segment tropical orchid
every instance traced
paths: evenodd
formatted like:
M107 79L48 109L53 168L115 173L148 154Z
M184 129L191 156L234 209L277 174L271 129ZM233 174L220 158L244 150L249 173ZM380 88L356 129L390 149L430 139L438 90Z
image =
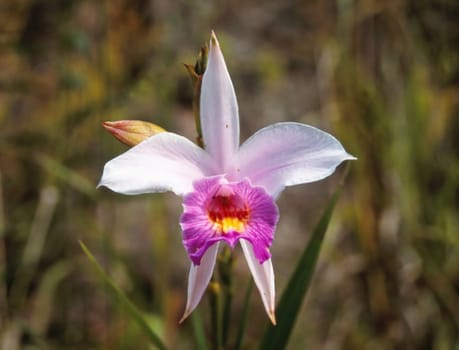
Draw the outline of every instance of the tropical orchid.
M219 243L224 242L233 247L239 242L269 318L275 325L275 291L273 267L269 249L273 240L279 216L275 201L285 187L320 180L332 174L337 166L345 160L354 159L333 136L318 129L304 124L289 122L277 123L261 129L239 146L239 125L238 106L234 89L216 36L212 32L207 67L202 79L200 102L200 119L204 149L176 133L162 132L148 138L117 157L106 163L99 186L104 186L116 192L130 195L169 191L183 197L183 213L180 219L184 245L191 261L188 284L188 297L182 321L196 308L211 278L215 264Z

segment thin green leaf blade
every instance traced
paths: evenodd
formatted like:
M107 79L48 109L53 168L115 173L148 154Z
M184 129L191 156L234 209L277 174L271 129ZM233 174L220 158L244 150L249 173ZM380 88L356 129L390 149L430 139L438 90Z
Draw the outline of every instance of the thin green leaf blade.
M51 174L57 178L70 186L74 189L88 196L89 198L94 199L97 195L95 185L85 177L51 157L43 154L37 154L35 158L38 164Z
M208 350L205 332L201 317L199 311L200 310L195 310L191 315L192 325L196 341L197 347L197 349L202 350Z
M278 304L276 314L277 322L277 326L269 325L266 330L259 349L268 350L272 349L277 350L284 349L287 344L303 301L305 297L313 275L325 234L336 203L342 188L342 183L335 192L328 204L318 223L314 229L311 237L292 275Z
M151 327L147 319L143 314L129 299L122 290L117 287L112 280L106 273L83 242L79 241L80 246L91 263L96 270L102 280L108 288L108 289L124 308L126 311L150 339L151 343L161 350L166 350L166 347L160 338Z

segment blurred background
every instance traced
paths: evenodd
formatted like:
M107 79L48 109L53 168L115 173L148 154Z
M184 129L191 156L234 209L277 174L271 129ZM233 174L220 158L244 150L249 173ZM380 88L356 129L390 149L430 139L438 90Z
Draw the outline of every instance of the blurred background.
M173 349L195 349L191 323L177 324L184 307L189 262L181 243L178 220L181 210L180 199L169 193L129 197L96 188L105 162L128 149L100 127L104 120L142 119L195 140L192 106L192 83L182 63L194 63L200 47L209 40L211 28L218 34L238 96L243 140L262 127L276 121L297 121L317 126L335 135L358 160L353 162L324 243L316 273L289 345L289 349L459 349L459 3L454 0L391 0L257 1L77 0L1 0L0 5L0 349L149 349L148 341L104 287L77 242L82 239L116 283L150 318L153 326ZM342 166L332 177L318 183L288 188L279 199L281 217L272 250L279 296L343 172ZM253 349L268 322L255 289L252 296L246 349ZM236 329L244 292L251 276L237 247L235 273L236 283L233 325ZM207 326L208 301L204 298L199 309Z

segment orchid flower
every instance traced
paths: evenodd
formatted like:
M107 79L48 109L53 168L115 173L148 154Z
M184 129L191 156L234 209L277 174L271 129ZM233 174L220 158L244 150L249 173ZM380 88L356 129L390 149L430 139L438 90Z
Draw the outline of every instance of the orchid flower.
M204 149L181 136L170 132L161 132L143 141L119 156L106 163L99 186L104 186L116 192L130 195L169 191L183 197L183 213L180 219L184 245L191 261L191 267L189 272L187 301L182 321L196 308L211 278L215 264L219 243L224 242L232 248L239 242L269 318L275 325L275 291L273 267L269 249L272 243L279 215L276 199L285 187L319 180L331 175L341 162L355 158L346 152L340 143L331 135L311 126L292 122L275 123L258 131L240 146L238 106L234 89L216 36L212 32L207 67L203 76L200 101L200 118Z

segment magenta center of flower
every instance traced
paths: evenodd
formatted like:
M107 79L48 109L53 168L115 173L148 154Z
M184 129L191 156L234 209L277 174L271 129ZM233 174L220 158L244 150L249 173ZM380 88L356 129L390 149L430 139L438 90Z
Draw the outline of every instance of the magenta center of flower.
M206 250L215 243L223 241L233 248L240 239L244 239L252 245L254 255L261 264L270 257L269 248L273 240L275 228L278 220L278 209L272 197L261 187L252 186L248 179L237 182L228 182L221 176L215 176L196 181L193 185L195 190L185 195L183 204L184 210L180 222L183 233L183 241L191 259L195 265L199 265Z
M245 231L245 227L250 215L250 211L247 204L229 185L221 185L214 195L211 197L207 206L207 211L208 217L212 224L215 231L221 234L225 234L231 232L241 233Z

